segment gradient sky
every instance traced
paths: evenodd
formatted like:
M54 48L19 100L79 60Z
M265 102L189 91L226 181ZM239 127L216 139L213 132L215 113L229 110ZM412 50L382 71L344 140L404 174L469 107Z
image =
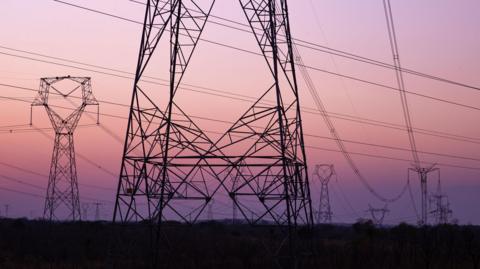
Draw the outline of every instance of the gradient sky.
M129 104L133 80L81 69L85 68L125 76L131 75L26 53L26 51L129 72L134 72L138 50L141 25L90 12L50 0L26 1L2 0L0 4L0 83L37 89L40 77L69 75L92 77L94 93L97 99ZM403 67L480 87L480 37L478 33L480 2L475 0L425 0L391 0ZM440 165L443 189L449 196L454 215L462 223L480 224L480 212L476 206L480 201L480 142L479 111L408 95L414 127L468 137L473 142L468 142L417 134L418 150L468 157L464 159L420 154L422 161L452 165ZM29 123L30 107L28 103L1 98L0 105L0 188L0 211L4 214L3 204L10 204L10 216L40 217L43 210L43 200L48 174L53 143L53 131L47 129L44 134L29 130L28 126L4 127ZM292 33L295 38L346 51L388 63L392 61L381 0L290 0ZM81 201L90 203L97 199L104 200L103 217L110 219L114 194L121 158L126 120L113 116L128 117L128 108L102 104L101 111L107 115L101 117L102 127L91 126L78 128L75 135L75 146L77 153L98 164L103 170L77 156L77 162ZM249 96L259 96L271 82L265 63L261 57L202 42L198 47L184 79L184 83ZM398 92L310 70L315 85L328 111L402 125L404 121ZM309 168L320 163L333 163L339 176L329 187L335 222L351 222L366 216L368 205L383 207L359 182L340 153L312 148L317 147L338 150L332 140L306 136ZM177 101L188 114L230 121L235 121L251 103L191 91L195 87L185 86L189 88L178 93ZM396 85L394 72L303 48L301 56L307 65L392 86ZM352 155L375 189L386 196L396 195L405 183L410 162ZM407 132L366 125L334 118L334 123L342 139L409 148ZM478 91L407 75L404 80L408 91L478 107L480 96ZM127 0L67 0L72 3L139 21L143 20L144 6ZM203 38L259 52L253 35L208 23ZM391 211L385 222L396 223L400 221L415 222L415 215L408 194L396 203L388 205ZM246 23L237 0L217 0L212 14ZM411 160L410 152L346 143L347 149L352 152L373 154ZM329 136L322 117L311 113L303 113L305 134ZM31 102L35 92L0 86L1 96L19 98ZM44 110L34 108L34 126L45 128L51 127ZM224 132L228 125L198 119L198 125L207 130ZM300 79L301 105L310 108L316 107L304 84ZM155 62L147 74L164 79L168 77L167 69ZM317 207L320 183L312 180L313 203ZM419 181L413 176L413 194L419 209ZM232 213L227 208L217 207L217 217ZM160 44L158 58L167 57L165 44ZM94 118L84 115L81 125L94 124ZM79 67L75 68L31 60L36 59ZM6 165L11 165L34 171L36 175ZM33 196L5 190L5 188L37 195ZM430 191L435 189L436 181L429 181ZM89 185L101 186L106 189L93 188ZM167 91L160 91L160 99Z

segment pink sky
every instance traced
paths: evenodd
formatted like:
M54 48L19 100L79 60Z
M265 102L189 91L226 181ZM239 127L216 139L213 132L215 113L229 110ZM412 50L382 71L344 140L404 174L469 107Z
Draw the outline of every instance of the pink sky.
M98 99L128 104L130 100L132 80L9 56L5 53L64 63L60 61L9 50L4 47L28 51L131 72L135 70L141 26L75 8L53 1L23 1L5 0L0 2L0 22L3 26L0 32L0 83L37 89L40 77L68 75L92 77L94 93ZM473 0L451 1L409 1L392 0L403 67L480 87L480 52L480 37L478 33L480 2ZM292 34L296 38L386 62L392 63L381 0L356 1L352 0L321 1L296 0L290 2ZM199 46L184 79L184 83L255 97L262 93L270 80L263 58L202 42ZM398 92L345 79L314 71L309 72L328 111L397 124L404 124ZM334 141L306 136L308 159L311 168L318 163L333 163L338 173L338 182L332 182L330 196L336 222L350 222L365 215L368 204L383 206L370 195L354 175L341 154L311 148L319 147L337 150ZM480 161L421 154L421 160L477 168L469 169L441 166L442 184L450 199L454 215L462 223L480 223L480 214L474 205L480 203ZM408 95L414 127L443 132L480 139L477 111ZM48 175L53 142L39 132L3 132L9 128L0 128L0 161ZM119 171L123 144L99 127L86 127L76 130L75 145L77 152L115 174ZM178 93L177 101L188 114L230 121L236 120L251 103L184 90ZM301 48L302 57L307 65L393 86L397 84L392 71ZM377 190L387 196L394 196L405 182L408 162L379 159L353 155L360 168ZM405 148L409 147L406 132L359 124L334 118L335 126L343 139ZM478 107L480 94L473 90L405 75L407 90ZM77 157L81 196L113 201L114 191L86 187L90 184L115 189L118 179ZM480 159L478 144L417 134L418 150ZM0 212L3 204L11 204L10 214L14 216L40 216L43 211L43 199L0 189ZM74 3L139 21L143 19L143 6L126 0L70 0ZM203 38L229 44L249 50L259 51L252 35L208 23ZM0 126L29 123L29 103L0 99ZM410 199L406 196L398 202L389 206L391 213L386 218L386 222L415 221ZM246 23L238 2L233 0L218 0L212 14ZM48 183L45 177L26 173L0 164L0 174L43 187ZM305 133L309 135L330 136L320 115L303 113ZM410 153L346 143L350 151L410 159ZM120 139L124 139L126 120L105 116L100 121ZM44 190L0 177L0 186L43 196ZM0 86L1 96L33 98L36 93ZM102 104L101 111L107 114L128 117L128 108ZM300 95L302 107L314 108L314 102L300 78ZM200 119L197 124L206 130L222 132L229 126ZM34 110L36 127L49 127L50 123L41 107ZM167 79L167 68L154 62L147 75ZM313 202L317 207L319 182L312 182ZM414 195L419 208L419 182L414 180ZM104 204L105 218L110 218L112 205ZM168 54L163 43L159 48L158 58ZM92 119L84 115L81 125L92 123ZM166 91L160 92L158 98L166 97ZM218 212L229 213L226 209L218 208ZM433 180L429 186L433 192L435 185ZM53 137L53 130L46 130Z

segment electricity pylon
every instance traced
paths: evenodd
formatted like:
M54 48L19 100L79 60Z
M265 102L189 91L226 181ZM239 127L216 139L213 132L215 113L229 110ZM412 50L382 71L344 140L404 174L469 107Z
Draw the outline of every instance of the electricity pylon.
M382 208L373 208L370 204L368 209L367 212L370 213L371 219L377 227L378 226L382 226L383 224L384 219L386 215L389 211L388 207L387 209L387 204L384 204L386 205Z
M408 173L408 178L411 171L415 171L418 175L420 179L421 191L421 218L418 223L421 225L426 225L428 221L427 200L428 188L427 182L428 174L436 170L433 165L429 167L423 167L419 157L416 143L410 110L408 103L407 94L399 53L399 49L394 22L393 14L390 0L383 0L383 3L391 50L393 58L394 67L398 89L400 94L403 113L411 151L414 163L413 168L409 168Z
M442 192L440 178L437 183L437 189L436 193L432 193L430 197L430 205L431 209L430 213L433 217L437 225L441 224L445 224L449 223L452 215L452 211L450 208L450 204L447 195Z
M91 81L90 77L74 77L67 76L63 77L41 78L39 92L31 106L44 106L55 132L54 148L53 151L43 217L49 220L54 220L59 219L57 212L63 206L68 212L67 219L76 220L81 219L79 194L73 135L83 112L88 105L97 105L97 118L98 116L98 103L92 92ZM59 95L64 99L72 103L79 100L80 104L75 106L72 112L65 116L56 112L50 102L53 95ZM68 85L63 85L63 83L68 83Z
M271 75L271 84L258 99L228 130L214 145L223 151L214 153L225 156L229 164L226 168L226 175L222 181L227 188L230 196L234 196L239 212L251 225L265 222L292 228L300 224L313 225L313 218L303 134L295 64L294 60L287 1L283 0L239 0L245 15L266 62ZM240 174L236 187L229 185L227 179L230 174ZM268 100L275 100L274 105Z
M316 213L316 223L318 224L331 223L333 214L331 209L329 195L329 191L328 184L330 180L335 174L334 166L326 164L315 165L314 178L318 179L321 184L320 196L318 209Z
M174 98L210 13L214 1L176 0L169 1L149 0L147 4L141 44L136 72L114 214L114 220L122 221L155 220L160 224L164 218L175 216L188 223L195 222L219 188L223 187L235 202L239 211L249 223L258 224L264 221L291 228L303 223L311 226L313 222L298 91L286 0L239 1L272 74L272 84L236 123L215 143L184 113ZM160 40L169 31L170 57L169 61L170 69L169 96L163 105L149 88L142 84L142 77L150 62ZM237 186L232 185L231 174L240 173ZM270 99L276 100L274 105L264 105Z
M410 171L416 172L418 175L420 180L421 194L421 217L419 221L420 226L421 225L427 225L428 223L428 184L427 180L430 173L437 172L438 176L438 180L440 180L440 172L439 168L435 168L433 164L432 166L428 167L424 167L416 166L413 168L409 168L408 171L408 181L410 181Z
M97 221L101 220L100 219L100 209L102 205L102 203L98 202L93 203L95 206L95 216L94 220Z
M9 217L9 209L10 205L9 204L5 204L4 206L5 210L5 216L4 214L5 218L7 218Z
M176 217L187 223L196 222L211 199L213 195L209 185L220 184L210 162L213 143L205 134L180 107L175 100L175 96L208 18L214 1L176 0L163 1L157 0L149 0L146 4L146 10L131 103L127 130L114 211L114 221L128 222L143 220L156 221L159 226L166 217ZM143 84L142 80L145 71L154 58L157 47L162 38L168 38L170 53L168 61L170 78L168 86L169 98L156 98L159 90L152 86Z
M90 204L88 203L81 203L82 213L82 218L83 220L87 220L88 218L88 210L90 206Z
M175 96L211 11L214 0L147 0L143 31L134 84L113 219L123 222L146 220L157 225L156 250L159 250L159 232L165 219L175 217L186 223L195 223L219 189L225 190L236 205L241 215L252 225L275 225L288 228L288 244L280 244L277 254L284 245L288 245L290 267L295 268L297 251L295 245L296 227L301 224L309 226L313 225L313 217L298 90L287 4L287 0L240 0L241 6L271 73L271 85L247 111L214 143L176 103ZM168 98L158 98L158 89L145 86L141 81L160 41L168 30L170 48ZM240 174L235 185L231 177L235 174ZM154 264L158 262L156 254Z

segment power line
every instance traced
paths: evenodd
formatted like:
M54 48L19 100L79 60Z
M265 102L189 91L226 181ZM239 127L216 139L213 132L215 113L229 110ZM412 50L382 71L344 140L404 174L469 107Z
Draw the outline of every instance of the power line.
M411 149L399 147L370 143L352 140L345 139L341 139L339 140L343 142L356 144L368 146L377 147L394 150L405 151L411 151ZM465 160L480 161L480 158L476 158L463 156L449 154L445 154L436 152L422 151L416 151L419 153L438 156L445 157L456 158ZM305 136L331 140L335 140L336 139L330 137L317 135L305 134Z
M82 154L81 154L77 152L76 153L75 155L77 156L91 165L108 174L115 178L119 177L114 173L104 168L97 163L91 160ZM53 141L54 139L53 137L46 133L42 130L38 130L41 134Z
M391 8L389 0L383 0L383 4L384 8L389 40L394 63L396 80L401 99L402 109L411 149L412 156L416 167L419 168L420 166L420 160L418 155L416 141L412 126L413 126L409 107L408 103L408 99L406 95L406 88L402 70L401 69L401 63L399 53L398 41L397 40L393 18L393 14Z
M0 190L11 192L15 193L29 196L37 198L44 199L44 196L35 193L23 191L6 187L4 187L0 186ZM98 199L83 196L82 199L86 200L95 201L99 201L107 203L113 203L113 201Z
M367 146L378 147L387 149L403 151L411 151L406 148L384 145L373 143L363 142L354 140L342 139L338 139L343 142L362 145ZM445 157L476 161L480 161L480 159L478 158L448 154L440 153L436 152L422 151L418 151L419 153L438 156ZM209 121L222 123L227 124L232 124L233 122L197 116L189 115L189 117L201 119ZM306 133L305 136L309 137L332 140L336 140L335 138L327 137L328 136L315 135ZM20 132L25 132L29 131L34 132L44 130L50 130L51 126L46 128L34 128L38 130L30 129L20 129ZM100 115L110 117L118 118L123 119L127 119L127 117L115 115L110 114L100 113ZM19 131L12 129L10 130L0 130L0 135L3 131L3 133L15 133ZM224 134L219 132L208 131L206 132L217 134ZM84 127L95 126L97 124L92 124L90 125L84 125ZM116 177L114 173L109 171L108 173L113 176ZM114 104L122 106L127 106L123 104L115 103ZM105 101L97 100L102 103ZM95 163L94 166L98 166ZM457 165L452 167L458 167ZM0 84L1 85L5 86L4 84ZM48 138L52 139L51 137ZM89 162L92 163L92 161Z
M37 185L26 182L15 178L0 174L0 178L14 182L24 185L32 187L38 189L43 190L46 188L38 185Z
M394 65L384 62L342 50L336 49L313 42L304 40L297 38L292 38L293 41L300 47L306 48L311 50L325 53L344 58L368 64L394 70L397 68ZM417 71L405 68L401 68L402 72L421 77L457 86L476 90L480 90L480 88L464 83ZM112 16L118 19L125 19L138 24L139 22L104 12L80 6L70 3L64 1L54 0L56 2L97 13L100 13L107 16ZM249 27L249 25L216 15L210 15L210 17L245 27ZM243 32L250 32L250 31L210 20L207 22ZM146 5L146 3L134 0L128 0L131 2ZM159 1L164 3L164 1Z
M350 121L358 122L369 125L401 130L405 130L403 126L401 125L375 120L339 113L327 112L332 117ZM419 128L414 128L415 132L427 135L432 135L434 136L452 140L474 143L478 143L478 138L469 137L451 134L443 132ZM27 57L10 54L6 54L13 57L18 57L30 60L52 64L56 64L64 66L103 74L129 79L133 79L133 78L95 70L68 65ZM244 98L222 95L224 94L216 94L199 90L195 90L183 87L181 88L184 90L195 92L225 98L247 102L251 102L254 98L249 96L234 94L235 95L253 99L251 101ZM456 105L475 110L480 110L480 108L470 106L446 100L424 95L422 95L423 97L438 101L445 102L454 105ZM313 108L303 108L305 113L321 115L321 113L316 112L312 112ZM0 85L4 86L37 91L38 90L5 84L0 84ZM189 85L191 86L218 92L227 93L226 91L221 91L204 87L194 86L196 85ZM105 103L123 106L127 107L127 105L115 103L114 102L102 101ZM146 81L147 83L151 83L163 86L167 85L150 81ZM47 58L51 56L43 56ZM4 54L1 51L0 54ZM30 53L29 51L24 53ZM85 63L81 63L86 65Z
M297 59L299 67L300 72L315 103L317 107L318 111L322 113L323 119L333 139L342 153L348 164L357 177L368 191L374 196L380 200L386 202L393 202L401 198L406 190L406 187L402 188L399 194L395 196L387 198L374 189L367 179L359 169L357 165L347 150L347 149L333 123L326 113L326 108L323 102L319 96L316 88L307 70L303 64L303 60L301 56L297 47L293 43L294 54Z
M371 154L362 152L357 152L349 151L348 153L353 155L357 155L367 157L382 159L386 160L390 160L407 162L411 163L413 161L410 159L400 158L385 156L375 154ZM473 167L469 166L457 165L445 163L435 162L436 163L431 162L421 161L421 163L426 164L440 166L463 169L474 170L480 171L480 167ZM335 152L342 153L342 151L338 150L320 147L314 146L306 146L306 147L319 150L331 152Z
M370 81L347 75L341 74L337 72L333 72L316 67L305 65L304 64L305 68L320 72L345 78L359 82L380 87L392 90L398 91L398 89L394 87L375 82ZM53 0L53 1L80 9L110 17L141 25L144 23L137 21L120 16L90 8L79 5L73 4L68 2L57 0ZM452 84L476 90L480 90L480 88L472 86L462 83L453 81L422 73L417 71L406 69L401 69L414 75L423 76L427 78L433 79ZM213 44L246 53L263 57L263 55L257 52L252 51L245 49L206 39L199 39L204 42ZM428 95L418 94L416 92L406 91L406 93L412 94L420 97L429 98ZM390 69L394 69L395 67L386 63L382 63L384 65L389 67ZM448 101L447 103L456 104L456 102L452 102ZM381 63L375 60L370 61L375 62ZM437 102L438 101L443 99L438 98ZM473 108L473 106L469 106L467 107ZM475 109L480 110L480 107ZM314 44L310 42L306 43ZM369 59L364 57L362 58Z
M0 162L0 165L14 169L30 174L45 178L48 178L48 175L42 174L32 170L17 166L4 162ZM88 187L92 188L108 190L110 191L114 189L90 184L80 183L78 184L81 186Z
M2 190L15 193L26 195L33 197L44 199L44 196L41 195L28 192L22 191L0 186L0 190Z
M45 130L52 130L55 128L51 127L44 127L38 128L40 127L35 127L35 129L32 129L31 127L29 128L14 128L2 130L0 130L0 134L11 133L25 133L41 131ZM97 124L85 124L81 125L78 125L77 128L84 128L97 126Z

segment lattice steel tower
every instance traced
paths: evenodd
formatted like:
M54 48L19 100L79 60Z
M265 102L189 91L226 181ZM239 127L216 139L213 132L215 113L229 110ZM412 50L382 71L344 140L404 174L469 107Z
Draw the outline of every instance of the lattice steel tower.
M291 227L301 223L311 225L313 219L298 96L298 90L288 16L287 2L283 0L246 1L240 0L241 5L267 63L272 76L272 84L236 123L215 143L184 113L174 100L182 78L208 18L214 1L176 0L167 1L149 0L146 6L146 13L133 93L114 216L114 220L119 220L123 222L148 219L160 222L169 217L175 216L188 223L195 222L219 189L225 190L245 219L254 225L266 221ZM142 77L165 31L169 32L170 57L169 61L170 71L169 100L162 105L142 82ZM275 100L274 105L268 100Z
M213 1L171 0L167 1L147 1L145 18L132 98L114 213L114 220L119 220L123 222L143 220L156 220L160 223L167 214L171 217L177 217L188 223L195 222L210 201L213 195L208 183L213 180L218 184L207 157L214 143L205 134L175 102L175 96L213 5ZM155 98L155 87L142 84L142 78L162 36L169 39L170 56L168 60L170 79L168 87L169 95L167 101L162 103ZM187 206L192 210L184 210Z
M316 213L316 223L318 224L327 223L331 223L333 214L331 208L330 204L328 184L330 180L335 174L334 166L326 164L315 165L314 176L315 178L320 181L321 185L319 204L318 209Z
M370 205L369 204L369 209L366 211L371 214L371 219L376 226L382 226L383 224L384 219L387 213L389 213L389 210L386 205L382 208L375 208Z
M45 109L55 131L55 138L46 197L43 218L53 220L59 219L58 210L62 207L67 210L68 214L67 219L76 220L81 219L79 194L73 135L83 112L88 105L99 105L92 92L91 81L90 77L72 77L68 76L64 77L41 78L38 95L31 106L43 106ZM50 103L52 95L63 98L73 104L76 101L80 100L80 104L74 108L73 111L65 116L55 111ZM69 83L66 85L62 84L65 82Z
M291 227L300 224L313 225L313 217L302 125L295 64L294 60L287 1L283 0L272 0L254 1L240 0L241 5L270 71L272 82L267 90L260 97L228 130L224 136L217 141L216 147L223 151L216 154L225 156L229 164L226 170L226 175L240 173L236 187L232 187L224 176L223 181L243 217L254 225L264 221Z
M413 168L408 168L408 181L410 181L410 171L417 173L420 180L421 194L421 215L419 221L419 225L428 225L428 214L429 213L428 208L428 184L427 180L429 174L436 172L438 176L438 180L440 180L440 172L439 168L435 168L435 165L431 165L430 167L421 167L417 166Z
M410 108L408 102L406 87L401 64L394 20L390 0L383 0L383 3L391 51L392 53L395 73L398 90L400 94L403 113L411 151L413 159L413 167L408 170L408 178L411 170L417 173L420 180L421 190L421 217L419 220L419 225L426 225L428 221L427 200L428 187L427 180L430 173L437 170L434 166L426 167L423 166L418 153L412 120L410 113Z
M439 177L437 184L437 189L436 193L432 193L430 196L430 208L431 206L430 214L434 217L435 224L440 225L449 223L453 212L450 208L450 203L447 195L442 192L441 183Z

